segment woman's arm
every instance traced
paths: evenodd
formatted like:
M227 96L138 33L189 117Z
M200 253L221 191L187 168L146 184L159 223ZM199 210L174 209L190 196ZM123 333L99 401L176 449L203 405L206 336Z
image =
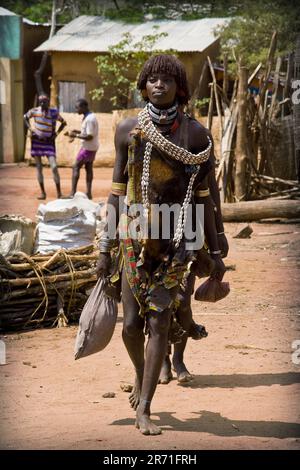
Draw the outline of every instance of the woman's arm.
M127 183L127 175L125 171L128 159L128 153L129 133L136 123L136 120L130 119L126 119L117 127L115 135L115 147L116 155L112 181L112 187L107 202L107 214L106 225L102 236L99 245L100 254L97 266L97 273L98 277L108 275L111 262L110 252L115 236L115 230L119 223L120 211L120 198L125 196Z

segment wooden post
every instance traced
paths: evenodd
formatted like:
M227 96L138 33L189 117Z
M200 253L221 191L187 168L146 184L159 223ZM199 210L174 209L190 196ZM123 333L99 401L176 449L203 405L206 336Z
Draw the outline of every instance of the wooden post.
M45 68L47 61L48 57L48 53L49 52L45 51L42 56L41 62L39 68L34 72L34 76L36 85L37 93L39 95L44 93L42 82L42 74ZM56 27L56 0L52 0L52 10L51 23L51 27L49 35L49 40L54 35Z
M235 183L235 196L238 202L245 199L247 194L246 181L247 159L247 119L246 121L247 113L247 101L248 79L248 69L240 64L239 66L239 74L238 97L237 96L238 104L238 116L237 129L236 152L236 160Z
M223 220L226 222L246 222L269 218L300 218L300 208L299 201L293 200L263 200L261 201L246 201L238 203L225 203L221 205Z
M224 55L223 64L224 62L223 83L223 92L225 97L227 98L228 96L228 57L226 53Z
M219 131L220 139L220 156L222 151L221 148L223 133L223 122L221 108L217 87L217 83L213 67L209 56L207 56L207 59L211 74L213 80L213 84L212 87L214 92L215 100L220 127Z
M214 106L213 107L214 95L213 85L211 82L210 87L210 98L208 111L207 122L207 127L210 131L212 127L213 114L213 110Z
M262 121L265 121L265 112L266 110L264 106L265 101L265 97L268 87L269 78L270 76L273 64L276 47L277 41L277 33L275 30L272 36L270 47L267 60L265 68L265 72L264 76L262 80L262 84L258 97L258 113L260 110L260 105L261 107L261 112L262 116L261 117Z
M290 108L291 106L289 101L292 76L292 71L293 67L292 60L292 53L290 53L289 55L288 53L287 64L287 69L284 88L283 93L283 100L287 99L288 100L281 108L281 116L282 118L286 115L290 113Z
M203 65L198 83L193 93L189 102L188 108L188 112L194 117L194 113L195 101L198 99L199 95L206 72L207 68L207 62L205 61Z
M295 153L295 164L298 180L300 183L300 104L297 103L293 103L294 127L294 131ZM300 80L300 33L297 37L295 50L294 63L294 80Z
M276 102L278 93L279 81L279 77L282 61L281 57L278 57L277 59L273 85L272 96L271 103L268 115L269 126L271 125L270 124L273 119L273 115L276 109Z

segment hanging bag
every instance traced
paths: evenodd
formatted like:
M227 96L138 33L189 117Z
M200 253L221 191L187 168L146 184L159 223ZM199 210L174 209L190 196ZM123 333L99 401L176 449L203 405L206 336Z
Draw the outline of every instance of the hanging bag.
M106 280L99 278L82 311L79 322L79 327L75 344L75 360L93 354L102 350L107 346L111 339L114 331L117 319L117 301L113 298L107 295L105 291L106 285Z

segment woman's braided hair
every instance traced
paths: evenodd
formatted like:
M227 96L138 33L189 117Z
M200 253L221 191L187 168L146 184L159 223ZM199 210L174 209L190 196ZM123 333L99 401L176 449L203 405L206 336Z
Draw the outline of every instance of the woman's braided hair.
M148 60L146 61L142 69L138 79L137 85L137 89L141 91L142 95L146 101L148 101L146 89L146 83L149 76L153 74L159 74L157 73L173 76L176 82L178 90L177 93L177 99L179 104L187 104L189 100L190 96L185 68L182 62L172 55L166 54L162 54L160 55L153 56Z

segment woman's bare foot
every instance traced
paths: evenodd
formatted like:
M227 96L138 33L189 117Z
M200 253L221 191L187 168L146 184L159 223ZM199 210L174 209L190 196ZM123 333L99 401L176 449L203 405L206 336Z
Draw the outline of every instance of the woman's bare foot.
M177 375L177 379L179 383L183 383L190 382L192 379L193 381L193 376L190 374L185 365L183 362L179 362L175 363L173 362L174 369Z
M135 410L136 410L138 406L140 401L141 385L140 381L138 378L138 376L136 376L135 383L132 391L130 395L129 396L129 400L131 407Z
M151 421L150 416L144 413L139 413L139 411L138 410L136 417L136 421L135 425L137 429L139 429L142 434L147 435L158 435L162 433L162 430Z
M46 193L44 193L46 192L42 193L36 198L39 200L45 200L46 198Z
M171 370L171 362L169 356L166 356L166 358L164 360L161 370L158 382L160 384L168 384L173 378Z

